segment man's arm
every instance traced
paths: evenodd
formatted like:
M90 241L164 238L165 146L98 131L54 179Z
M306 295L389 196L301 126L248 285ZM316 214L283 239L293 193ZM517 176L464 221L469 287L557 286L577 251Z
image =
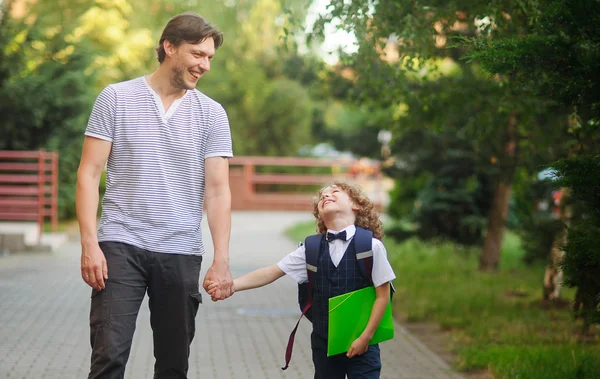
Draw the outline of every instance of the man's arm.
M387 282L375 288L376 294L376 298L372 308L368 323L365 329L359 338L354 341L347 353L347 357L351 358L354 356L363 354L367 351L368 345L372 338L383 317L390 298L390 286L389 282Z
M221 300L230 296L233 292L233 281L231 275L229 263L229 245L231 226L231 194L229 184L229 162L227 158L221 157L210 157L205 160L206 191L205 196L206 211L214 248L214 260L204 279L203 286L207 291L211 282L216 281L219 285L216 295L212 300Z
M86 136L84 141L80 163L77 174L76 199L76 211L80 230L82 250L81 261L81 274L84 281L93 288L101 291L105 286L105 281L108 277L108 272L105 257L98 244L96 222L99 198L99 181L112 147L112 142Z

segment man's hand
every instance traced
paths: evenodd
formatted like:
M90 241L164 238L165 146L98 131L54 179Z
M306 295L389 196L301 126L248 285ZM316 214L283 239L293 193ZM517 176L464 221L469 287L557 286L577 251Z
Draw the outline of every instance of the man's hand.
M224 264L218 264L214 263L209 269L204 279L203 284L204 289L210 294L212 301L223 300L232 295L234 291L233 286L233 280L228 266Z
M221 292L219 289L219 283L212 281L209 285L206 291L211 296L211 300L215 301L215 302L219 300L223 300L221 297ZM236 292L234 288L231 295L234 295L232 294Z
M91 287L99 291L103 290L105 287L105 282L108 278L108 272L106 260L104 254L97 243L88 246L82 245L81 264L81 274L84 281Z
M355 356L361 355L367 352L369 340L361 336L361 337L357 338L352 344L346 355L349 359Z

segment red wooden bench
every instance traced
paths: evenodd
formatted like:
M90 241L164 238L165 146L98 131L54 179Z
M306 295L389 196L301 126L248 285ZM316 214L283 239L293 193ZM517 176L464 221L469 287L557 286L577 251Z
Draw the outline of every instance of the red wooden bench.
M45 219L50 218L53 233L57 231L58 221L58 154L54 152L47 152L43 150L35 151L0 151L0 221L35 221L39 224L40 235L44 230Z

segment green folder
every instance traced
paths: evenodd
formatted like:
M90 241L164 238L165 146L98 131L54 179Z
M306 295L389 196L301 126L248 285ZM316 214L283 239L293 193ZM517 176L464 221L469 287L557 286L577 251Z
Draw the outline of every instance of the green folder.
M347 352L352 344L362 333L367 325L375 298L375 288L372 286L363 289L351 292L338 296L329 299L328 347L328 356L334 355ZM390 300L381 321L369 345L392 339L394 336L394 326Z

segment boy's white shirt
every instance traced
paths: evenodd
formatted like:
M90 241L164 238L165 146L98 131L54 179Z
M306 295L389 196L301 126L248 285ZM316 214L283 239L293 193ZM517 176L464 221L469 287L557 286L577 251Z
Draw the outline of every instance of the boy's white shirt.
M380 240L373 238L372 244L373 256L372 281L376 287L395 279L395 275L387 258L387 253L383 244ZM297 282L300 283L307 281L305 248L303 244L277 263L278 267ZM355 233L356 229L355 225L351 225L346 228L339 231L328 230L328 232L337 233L341 232L345 230L347 234L347 240L343 241L339 239L329 242L329 250L331 259L335 266L338 266L347 248Z

